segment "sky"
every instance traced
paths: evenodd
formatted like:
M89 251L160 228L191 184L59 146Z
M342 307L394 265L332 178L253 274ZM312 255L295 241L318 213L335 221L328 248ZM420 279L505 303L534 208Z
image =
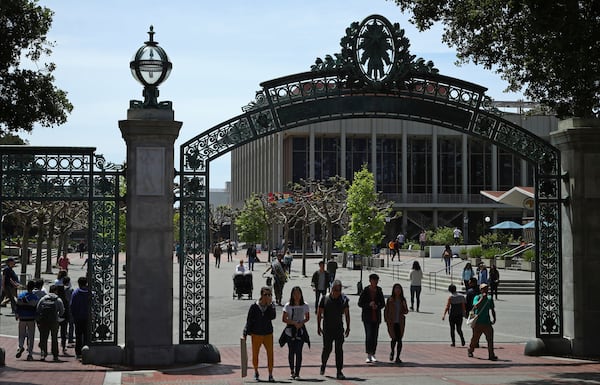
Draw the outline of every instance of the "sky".
M434 62L441 74L466 80L488 88L487 95L496 100L520 100L523 95L503 92L507 85L497 74L473 65L455 66L456 51L442 43L442 26L436 26L427 32L419 32L391 0L256 0L204 1L107 0L99 1L63 0L39 0L39 4L55 11L48 39L55 42L52 55L45 60L56 64L55 85L67 92L74 109L65 124L49 128L38 126L29 134L19 135L35 146L76 146L93 147L109 161L120 164L125 161L126 147L117 123L125 119L130 100L142 100L143 87L130 75L129 64L136 50L147 41L149 26L154 25L154 39L167 53L174 66L170 76L159 88L159 101L172 101L175 119L184 123L175 145L175 166L179 166L179 145L242 112L241 108L250 102L263 81L309 70L316 58L340 52L339 42L347 27L354 21L360 22L372 14L382 15L393 23L399 22L411 43L410 53ZM230 157L227 153L210 164L210 188L223 188L230 177Z

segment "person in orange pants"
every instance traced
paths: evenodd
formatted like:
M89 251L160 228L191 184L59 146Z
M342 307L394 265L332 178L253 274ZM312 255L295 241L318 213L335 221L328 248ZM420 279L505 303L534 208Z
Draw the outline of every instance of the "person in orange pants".
M273 328L272 321L276 316L275 308L272 302L272 292L270 288L265 286L261 288L261 295L258 301L250 306L247 317L246 324L243 331L243 338L246 339L247 335L251 335L252 347L252 361L255 372L255 380L259 381L258 360L261 345L264 346L267 354L267 363L269 375L269 382L274 382L273 373L274 362L273 355Z

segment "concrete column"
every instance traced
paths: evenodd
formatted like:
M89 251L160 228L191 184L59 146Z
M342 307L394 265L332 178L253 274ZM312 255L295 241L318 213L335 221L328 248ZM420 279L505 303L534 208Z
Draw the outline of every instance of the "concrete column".
M173 210L174 145L182 123L174 120L173 110L146 109L129 109L126 120L118 122L122 135L127 145L127 219L125 337L125 363L134 366L155 366L170 365L175 362L175 351L172 338L173 334Z
M431 190L432 202L437 203L439 199L439 179L438 156L438 130L434 125L432 128L432 150L430 159L431 161L431 171L432 175L431 182L432 180Z
M562 170L564 174L562 197L570 196L570 201L562 206L562 273L564 336L570 344L571 352L576 355L589 356L600 356L600 335L598 331L598 321L600 317L600 301L596 300L600 289L600 217L600 143L600 119L591 119L573 118L559 122L558 130L551 133L551 142L561 150ZM545 341L547 346L553 341Z

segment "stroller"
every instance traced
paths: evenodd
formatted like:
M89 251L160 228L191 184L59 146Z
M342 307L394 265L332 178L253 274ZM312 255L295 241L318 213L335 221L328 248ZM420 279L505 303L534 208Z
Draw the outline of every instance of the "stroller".
M252 273L251 271L247 271L243 273L237 273L233 275L233 298L238 297L236 298L241 299L242 295L248 295L248 299L252 299L253 286Z

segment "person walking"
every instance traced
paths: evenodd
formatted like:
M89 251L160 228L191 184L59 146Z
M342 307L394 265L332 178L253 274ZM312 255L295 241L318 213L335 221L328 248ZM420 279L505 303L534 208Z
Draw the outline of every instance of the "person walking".
M489 290L491 298L495 298L497 301L498 297L498 290L500 275L496 265L492 265L489 271L489 277L488 282L489 286Z
M66 252L59 258L57 263L61 271L63 271L68 272L69 266L71 262Z
M402 232L398 234L396 238L397 244L398 258L399 256L399 250L403 248L405 241L405 236Z
M70 308L75 327L75 353L77 358L81 358L83 346L89 345L88 335L87 331L89 320L90 294L86 277L78 277L78 288L74 290L73 294L70 301Z
M320 260L318 264L319 265L319 269L313 273L311 280L311 285L315 294L315 312L317 312L321 298L325 296L330 283L330 276L329 272L325 270L325 264L323 260Z
M393 239L388 242L388 255L391 254L392 260L393 261L395 256L394 243Z
M462 329L462 321L466 314L465 297L457 293L457 289L455 285L451 284L447 290L450 292L442 318L443 321L448 313L451 341L451 346L455 347L455 331L460 336L461 342L461 346L465 346L465 341Z
M335 279L338 267L338 263L336 261L334 255L330 256L326 266L326 270L329 274L329 279L328 286L331 286L332 283Z
M453 231L454 245L458 245L460 244L460 240L462 233L462 231L457 227L455 227Z
M36 307L38 300L37 296L33 293L34 285L34 281L31 280L27 282L27 291L19 295L16 302L16 317L19 323L18 330L18 342L19 346L16 354L16 358L20 358L25 349L24 348L25 339L27 339L27 361L33 360L32 354L34 345L35 333L35 327Z
M14 270L16 262L12 257L6 258L6 265L2 271L2 295L0 296L0 300L3 304L7 301L9 301L11 306L11 314L16 314L16 307L17 289L21 287L21 285L17 275Z
M402 363L400 356L403 345L402 340L405 329L405 316L409 310L402 286L398 283L393 285L391 294L386 303L384 311L384 317L387 327L388 333L391 339L391 351L388 360L393 361L395 355L395 363Z
M425 249L427 238L427 234L425 230L426 229L422 229L419 235L419 239L420 249L422 251L426 250Z
M264 345L267 355L267 362L269 377L269 382L274 382L273 373L274 362L273 353L273 328L272 321L276 316L276 311L272 301L272 292L270 288L265 286L261 288L260 299L250 306L248 311L247 318L242 337L246 339L248 334L251 336L252 348L252 362L255 372L254 377L257 382L260 378L258 368L260 347Z
M342 292L342 282L336 279L333 283L330 294L322 297L319 303L317 314L317 329L318 335L323 337L323 349L321 357L320 375L324 375L327 362L333 347L333 343L335 343L336 378L340 380L344 380L343 367L343 348L344 338L349 336L350 330L349 300ZM342 318L345 319L346 327L344 330Z
M228 241L226 250L227 254L227 260L228 262L232 262L233 260L233 247L231 243L231 241Z
M85 242L83 240L81 241L80 241L77 247L77 252L78 250L80 258L81 260L84 256L84 255L86 248Z
M480 263L480 266L478 274L478 284L480 285L485 284L489 284L489 276L488 271L484 263Z
M475 275L475 273L470 262L467 262L464 267L463 270L462 275L462 279L464 283L465 291L469 289L469 282Z
M284 266L283 261L283 255L280 253L278 253L276 259L272 261L271 265L267 269L265 272L271 271L273 278L273 287L275 295L276 303L279 306L283 306L282 301L283 290L284 286L287 281L287 277Z
M283 258L283 263L286 270L288 274L291 274L291 267L293 260L293 256L289 250L287 250Z
M418 261L414 261L411 270L409 274L410 285L411 303L410 310L414 312L414 302L416 297L417 308L417 312L419 312L420 306L420 296L422 284L423 273L421 269L420 265Z
M365 331L365 351L367 355L366 363L374 363L378 361L375 356L378 340L378 333L380 324L382 319L381 315L381 311L385 306L385 301L382 290L378 285L379 280L379 276L373 273L369 275L369 285L366 289L362 291L358 301L358 306L362 308L361 317Z
M51 337L51 351L54 361L59 361L58 332L60 319L63 315L64 311L64 305L63 303L56 293L58 288L55 284L49 287L49 294L41 298L36 305L36 320L40 334L40 341L39 345L41 350L41 360L44 361L48 354L48 338Z
M302 353L304 342L310 343L308 333L305 325L310 319L310 310L308 305L304 300L302 290L298 285L292 288L289 301L284 305L282 320L286 325L284 331L285 337L288 347L288 361L290 369L290 375L291 379L299 379L300 375L300 370L302 366Z
M70 307L70 302L72 295L74 291L71 284L71 280L69 276L63 278L63 282L65 293L66 302L64 303L66 308L68 303L68 309L64 310L68 313L68 326L67 330L68 338L68 343L73 345L74 341L74 323Z
M494 354L493 335L494 333L492 325L496 323L496 314L493 300L489 294L488 296L488 284L480 284L480 294L474 298L473 307L474 311L477 316L473 329L473 333L468 350L468 357L473 357L474 350L478 345L481 334L485 335L488 347L488 356L489 360L495 361L499 358Z
M452 251L450 247L450 245L446 244L444 250L442 254L442 258L444 262L445 266L445 272L448 276L450 274L451 266Z
M221 256L222 252L221 247L219 244L220 243L215 243L213 249L213 255L215 259L215 266L216 268L220 268Z
M251 271L254 271L254 264L256 259L257 253L255 245L251 244L247 249L246 253L248 262L248 266Z
M64 279L69 277L64 277L61 281L61 285L56 285L56 293L63 303L64 307L64 311L61 317L59 317L59 330L61 350L64 356L68 355L67 354L67 348L68 328L69 322L70 308L69 303L70 299L67 295L64 284Z

